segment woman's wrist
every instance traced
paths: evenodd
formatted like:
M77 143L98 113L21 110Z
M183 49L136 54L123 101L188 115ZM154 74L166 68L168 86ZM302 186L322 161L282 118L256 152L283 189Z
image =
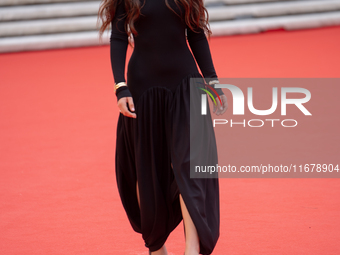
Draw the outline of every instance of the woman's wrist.
M116 93L117 89L121 88L119 87L127 86L126 82L118 82L120 83L115 83L114 89L115 87L115 91Z
M119 87L116 91L117 103L119 100L120 99L124 97L131 97L131 94L127 86L123 86Z
M129 90L125 81L120 82L116 83L115 84L114 89L117 99L118 102L120 98L125 97L131 97L131 94Z
M213 77L215 78L205 78L206 81L209 85L210 86L214 88L219 96L224 95L224 94L221 88L215 88L215 85L220 83L219 82L219 81L217 77Z

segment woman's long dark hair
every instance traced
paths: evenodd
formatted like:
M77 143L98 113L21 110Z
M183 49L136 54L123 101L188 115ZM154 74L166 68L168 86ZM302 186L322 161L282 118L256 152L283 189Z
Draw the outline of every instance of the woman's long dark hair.
M184 7L185 13L185 22L190 29L194 31L197 30L194 28L202 28L205 32L209 39L211 32L209 27L208 18L209 18L207 10L204 5L203 0L174 0L178 7L180 3ZM118 2L123 0L102 0L98 13L97 22L101 19L102 20L102 24L99 30L99 34L100 38L111 22L114 17L116 9ZM139 17L141 8L140 4L140 0L125 0L125 8L127 15L126 17L125 28L130 38L132 33L137 36L138 32L135 28L134 24L135 20ZM170 6L167 0L165 0L167 7L176 14L178 15Z

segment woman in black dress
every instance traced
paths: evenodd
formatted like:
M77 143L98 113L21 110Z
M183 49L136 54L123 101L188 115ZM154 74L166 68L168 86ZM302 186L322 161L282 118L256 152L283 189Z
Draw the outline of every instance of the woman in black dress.
M115 82L115 89L120 113L117 126L116 155L115 162L117 184L122 203L132 227L136 232L140 233L151 255L166 255L167 251L164 244L169 235L183 219L186 245L185 254L211 254L218 240L220 219L219 210L219 191L218 178L190 178L190 167L189 90L190 78L201 78L217 80L205 32L209 33L207 13L202 0L103 0L98 15L104 20L99 33L103 33L107 26L111 24L110 49L112 70ZM222 106L219 102L214 111L217 115L222 114L227 108L226 98L221 89L216 89L221 98ZM132 35L134 50L128 64L126 81L124 76L126 53ZM199 65L202 75L198 71L195 59ZM191 54L187 41L191 49Z

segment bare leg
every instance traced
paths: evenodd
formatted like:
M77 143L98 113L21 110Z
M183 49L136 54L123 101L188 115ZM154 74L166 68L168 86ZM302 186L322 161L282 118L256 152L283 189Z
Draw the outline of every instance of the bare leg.
M138 199L139 209L140 207L140 202L139 191L138 182L136 182L137 198Z
M185 255L199 255L199 239L196 228L191 218L183 199L180 193L179 198L180 196L180 202L182 213L184 223L185 231L185 238L186 242Z
M160 249L154 252L151 252L152 255L166 255L168 254L165 245L163 245ZM138 182L136 182L137 197L139 206L140 208L140 202L139 193Z

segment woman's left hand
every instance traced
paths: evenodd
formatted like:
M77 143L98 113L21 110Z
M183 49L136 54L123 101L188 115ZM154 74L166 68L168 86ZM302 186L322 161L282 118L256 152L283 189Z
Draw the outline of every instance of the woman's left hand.
M220 97L222 104L221 106L220 100L219 100L217 96L215 99L217 103L217 105L214 104L213 108L213 112L217 115L222 115L227 109L228 107L227 98L224 94L220 96Z

